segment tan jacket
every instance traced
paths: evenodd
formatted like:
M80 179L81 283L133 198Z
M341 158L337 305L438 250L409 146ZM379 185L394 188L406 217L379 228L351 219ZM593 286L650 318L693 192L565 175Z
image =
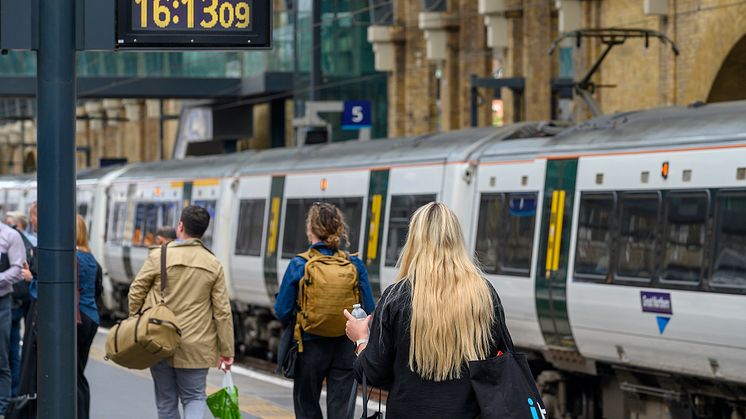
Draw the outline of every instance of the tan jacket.
M172 242L168 245L167 260L167 270L168 276L165 298L166 305L174 312L182 332L182 343L170 361L174 368L203 368L216 367L220 356L230 357L234 356L234 338L231 309L222 265L214 255L204 248L199 240L192 239L181 242ZM133 316L143 305L147 307L156 305L160 298L160 248L153 248L148 258L130 287L129 294L129 313Z

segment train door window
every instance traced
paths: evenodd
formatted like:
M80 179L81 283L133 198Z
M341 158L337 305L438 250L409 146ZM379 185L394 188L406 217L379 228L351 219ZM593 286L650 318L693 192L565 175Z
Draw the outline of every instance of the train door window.
M436 195L431 194L425 195L407 195L391 196L391 203L389 221L385 265L391 267L395 266L398 260L399 255L406 241L409 222L411 217L418 208L428 203L436 200Z
M308 240L306 236L306 229L305 222L308 211L314 202L327 202L336 205L343 213L349 229L348 234L348 243L343 243L341 247L355 251L359 243L362 213L362 198L307 198L305 199L288 199L286 206L285 223L283 239L283 250L282 254L283 258L291 258L297 254L305 251L308 247Z
M236 255L255 256L260 256L263 228L264 224L265 200L258 199L252 200L241 200L239 211L239 218L235 252Z
M478 223L476 255L485 272L497 274L516 276L529 276L530 273L536 212L536 194L483 194L480 201L480 207Z
M348 227L348 243L344 245L346 249L354 253L358 251L362 220L362 209L363 205L362 198L333 198L324 200L339 207L344 215L344 217Z
M482 194L480 201L477 232L476 253L476 257L486 273L499 273L499 259L501 240L501 230L500 226L505 222L505 217L503 213L505 196L502 194Z
M746 290L746 220L744 216L746 212L746 192L727 192L719 194L717 202L717 216L716 241L712 276L710 280L711 286L715 288Z
M116 202L114 206L112 213L112 221L110 224L111 231L108 237L110 243L119 244L123 241L124 226L126 222L127 210L127 204L123 202Z
M604 280L610 272L612 235L612 222L614 218L615 202L615 195L610 193L602 194L582 194L580 202L578 224L575 263L575 276L582 278Z
M212 244L214 232L214 222L216 211L216 200L195 200L194 205L202 207L207 210L210 216L210 219L208 227L203 236L201 240L209 249Z
M161 209L161 205L153 203L149 203L145 205L145 222L143 230L143 236L142 245L148 247L155 244L155 234L160 226L159 217L159 213Z
M141 246L145 229L146 213L146 203L137 203L135 211L135 217L134 228L132 238L132 246Z
M620 236L617 242L617 266L616 271L617 279L649 282L654 274L656 258L656 241L659 222L660 206L661 201L659 194L623 194L621 201Z
M175 228L177 226L179 213L180 210L178 202L168 202L162 204L162 217L159 228L165 226L170 226Z
M501 273L506 275L529 276L530 272L533 247L537 198L537 194L508 194L505 203L507 208L504 212L506 216L506 221L504 225L504 249L502 250Z
M673 192L668 195L666 201L666 211L663 260L661 276L661 282L678 282L694 285L699 283L703 269L709 195L705 192L699 193L687 193Z

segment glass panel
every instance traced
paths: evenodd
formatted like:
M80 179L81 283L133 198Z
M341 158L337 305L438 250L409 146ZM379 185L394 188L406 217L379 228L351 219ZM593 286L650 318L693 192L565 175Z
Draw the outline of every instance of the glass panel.
M667 211L665 236L665 244L664 256L661 279L665 280L698 283L702 274L708 200L708 196L704 194L688 194L672 193L667 197L666 204Z
M476 248L476 257L479 262L486 273L497 273L499 270L499 247L501 240L500 226L504 221L505 217L503 213L504 205L504 196L501 194L483 194L480 200L480 204L478 220Z
M659 217L660 201L658 195L629 195L625 194L622 199L622 210L620 222L620 235L617 247L618 251L617 275L621 277L650 279L654 276L656 253L656 235Z
M212 242L213 241L214 227L215 223L214 222L216 211L216 200L195 200L193 204L206 209L210 216L210 221L207 229L203 235L202 240L206 247L211 248Z
M114 244L121 244L123 238L124 228L126 222L127 212L127 204L120 202L115 204L112 213L112 220L110 224L109 223L110 229L108 236L108 242Z
M430 202L435 201L437 195L431 194L426 195L408 195L392 196L391 201L387 241L385 266L396 266L400 252L406 241L409 222L412 215L418 208Z
M239 223L236 241L236 246L235 255L260 256L261 252L261 247L265 206L265 200L242 200L240 204L239 217Z
M145 229L146 209L146 204L140 203L136 206L134 227L132 239L132 245L137 246L141 246Z
M598 276L604 277L609 274L611 251L611 229L614 207L614 198L613 194L595 195L582 194L579 212L575 268L575 274Z
M283 258L290 258L308 249L305 221L310 206L315 202L327 202L335 205L341 209L349 229L348 234L349 243L343 243L341 247L346 250L356 251L359 244L362 219L362 198L308 198L304 199L289 199L286 205L285 224L283 240Z
M147 203L145 211L145 223L142 245L146 247L154 245L155 234L160 225L159 218L159 214L161 211L161 204Z
M506 201L507 207L504 211L507 218L505 225L504 238L504 247L501 259L501 274L529 276L533 251L534 231L535 225L537 194L509 194Z
M716 246L712 277L710 282L713 286L746 288L746 217L746 194L729 194L718 197Z

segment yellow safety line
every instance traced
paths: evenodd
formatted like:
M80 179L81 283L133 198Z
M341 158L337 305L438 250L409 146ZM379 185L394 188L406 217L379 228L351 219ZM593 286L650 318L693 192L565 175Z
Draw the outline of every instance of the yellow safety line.
M557 210L556 229L555 228L556 233L554 241L554 245L553 270L556 271L559 269L559 260L562 237L563 222L565 202L566 192L565 190L561 190L559 194L559 201Z
M377 250L379 235L379 229L381 214L382 198L382 194L376 194L372 196L371 209L371 220L369 228L369 237L367 255L367 259L370 261L377 259Z

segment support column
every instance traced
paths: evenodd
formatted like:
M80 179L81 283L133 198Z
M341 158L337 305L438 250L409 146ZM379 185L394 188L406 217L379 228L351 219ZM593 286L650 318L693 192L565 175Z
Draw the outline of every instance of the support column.
M76 213L75 196L75 117L76 107L75 42L75 0L39 0L39 49L37 55L38 143L38 213L39 217L38 274L38 418L77 419L77 358L75 288L76 257L75 252Z

